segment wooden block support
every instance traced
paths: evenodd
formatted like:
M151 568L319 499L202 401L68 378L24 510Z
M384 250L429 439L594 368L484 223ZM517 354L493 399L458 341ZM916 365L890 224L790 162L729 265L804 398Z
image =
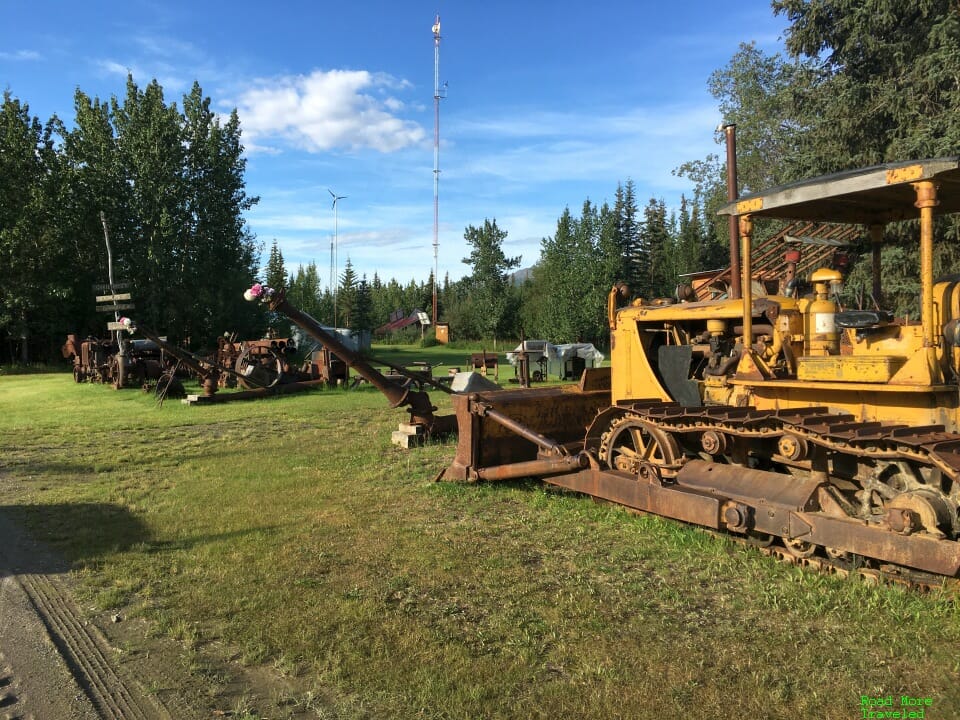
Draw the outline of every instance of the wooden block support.
M392 432L391 442L400 447L408 449L422 446L426 438L426 434L422 426L413 426L400 423L400 429ZM405 430L404 427L409 428L419 428L419 432L415 430Z

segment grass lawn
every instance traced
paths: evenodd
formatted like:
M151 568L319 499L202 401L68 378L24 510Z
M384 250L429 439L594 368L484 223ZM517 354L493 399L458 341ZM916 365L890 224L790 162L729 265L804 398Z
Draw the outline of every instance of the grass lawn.
M820 576L784 565L703 531L524 482L492 485L435 484L434 477L453 458L453 441L406 452L390 445L390 433L404 417L372 389L318 391L246 403L191 407L168 401L158 409L149 394L74 383L68 374L0 377L0 503L70 559L91 614L118 612L145 620L147 634L177 639L184 672L203 672L190 658L203 652L283 677L297 693L299 711L326 718L506 718L785 717L862 718L861 696L892 697L895 711L902 695L930 698L926 720L960 718L960 612L955 598ZM251 717L286 718L294 706L275 697L251 698ZM428 359L430 350L409 350L408 360ZM443 412L449 400L438 392L434 400ZM403 348L388 356L403 361Z

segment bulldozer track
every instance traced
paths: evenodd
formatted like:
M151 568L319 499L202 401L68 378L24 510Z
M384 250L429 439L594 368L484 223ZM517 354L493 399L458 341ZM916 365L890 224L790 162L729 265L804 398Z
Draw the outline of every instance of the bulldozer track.
M912 427L901 424L874 422L855 422L852 415L831 413L827 407L815 406L800 409L769 411L727 406L692 408L656 400L619 405L621 409L667 432L676 433L701 433L711 430L742 438L767 439L789 433L830 451L866 458L885 460L904 460L938 468L954 481L960 478L960 434L946 432L943 425Z
M645 448L646 460L656 463L665 481L669 482L685 461L677 440L683 436L696 436L712 432L744 440L771 441L789 435L834 455L843 454L862 460L890 462L904 461L925 468L938 470L951 481L953 489L950 500L956 508L960 501L960 434L946 432L943 426L909 427L901 424L874 422L857 422L848 414L831 413L828 408L817 406L791 410L764 411L730 406L688 407L656 400L640 400L618 405L608 421L607 429L598 438L597 456L610 463L620 427L641 422L655 445L658 437L670 443L670 448ZM881 562L855 554L844 557L803 556L783 546L773 545L773 535L764 544L735 533L709 530L744 545L753 547L772 559L820 574L856 578L870 584L886 583L904 586L923 592L945 591L960 594L960 579L935 574ZM790 460L774 455L766 458L775 462Z
M847 562L814 556L804 558L795 556L783 547L771 546L756 548L764 555L787 565L795 566L807 571L822 575L857 579L868 585L890 584L905 587L924 593L931 593L943 590L956 596L960 593L960 580L892 566L882 566L877 568L858 566L858 558ZM749 541L728 533L723 533L724 537L732 538L740 544L749 545Z

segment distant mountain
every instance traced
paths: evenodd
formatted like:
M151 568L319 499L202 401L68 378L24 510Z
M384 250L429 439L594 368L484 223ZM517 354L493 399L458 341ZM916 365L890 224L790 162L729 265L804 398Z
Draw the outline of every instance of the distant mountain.
M532 273L533 267L522 268L508 275L508 279L511 284L515 286L520 285L528 279Z

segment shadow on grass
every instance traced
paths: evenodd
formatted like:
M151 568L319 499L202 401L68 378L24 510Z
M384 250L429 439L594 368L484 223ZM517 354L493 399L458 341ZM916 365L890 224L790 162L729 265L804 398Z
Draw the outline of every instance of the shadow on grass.
M185 550L207 543L234 539L252 533L271 532L275 527L257 527L223 533L203 534L181 539L157 541L146 525L125 507L107 503L64 503L47 505L11 505L0 507L0 576L26 573L41 574L69 572L76 564L95 562L108 555L133 549L152 553Z

